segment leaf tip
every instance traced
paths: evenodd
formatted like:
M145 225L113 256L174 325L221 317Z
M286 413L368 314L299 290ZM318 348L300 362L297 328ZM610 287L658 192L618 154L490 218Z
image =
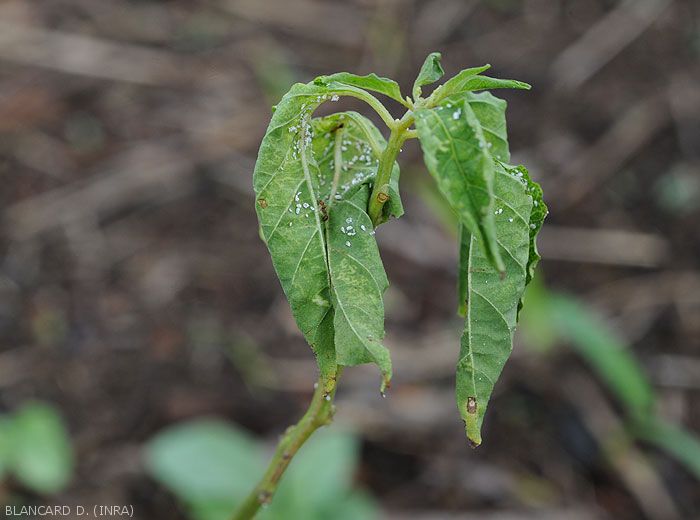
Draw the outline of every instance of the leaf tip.
M465 418L465 428L468 444L473 448L477 448L482 442L480 430L475 415L471 421L469 417Z
M444 74L444 71L442 71L441 63L442 55L440 52L435 51L430 53L426 59L426 63L428 61L432 62L432 66L439 70Z
M382 381L380 387L380 393L383 398L386 398L387 394L387 391L390 389L391 385L391 375L389 374L383 374L382 379Z
M468 442L472 448L478 447L482 441L480 429L477 399L473 396L469 396L463 405L462 416L465 426L465 430Z

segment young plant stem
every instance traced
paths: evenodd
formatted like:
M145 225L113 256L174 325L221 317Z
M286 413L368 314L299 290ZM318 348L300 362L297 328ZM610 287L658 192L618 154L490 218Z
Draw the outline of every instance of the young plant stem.
M375 227L381 222L382 212L383 205L389 200L389 184L394 164L404 142L408 138L413 136L409 128L414 121L413 113L409 110L405 115L392 126L388 142L380 157L374 185L369 201L368 209L368 213Z
M231 520L248 520L254 518L260 507L270 502L281 478L294 456L302 446L317 429L332 422L335 409L333 402L336 385L330 393L326 393L327 383L320 377L308 408L298 423L288 428L280 440L270 463L263 477L240 506ZM339 366L336 378L341 374Z

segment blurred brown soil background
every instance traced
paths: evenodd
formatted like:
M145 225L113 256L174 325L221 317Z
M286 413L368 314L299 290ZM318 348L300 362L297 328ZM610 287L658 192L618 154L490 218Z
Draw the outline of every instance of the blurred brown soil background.
M0 408L10 411L29 398L57 404L69 426L79 462L74 482L57 500L69 503L133 503L142 516L152 520L184 518L174 498L145 476L140 463L140 445L168 424L199 415L223 416L270 442L304 410L316 375L311 352L297 331L257 229L251 183L255 155L273 105L291 83L334 71L373 72L398 79L405 92L427 52L440 50L448 75L468 66L492 63L492 75L531 82L531 92L506 92L511 150L542 185L551 212L539 243L544 259L539 274L549 288L572 292L599 311L630 345L656 387L661 415L700 431L700 4L693 0L493 0L484 2L456 0L251 0L169 1L0 1ZM347 371L339 393L337 422L355 429L364 444L357 481L375 496L388 518L694 518L700 510L700 485L675 460L646 446L633 451L628 465L610 465L600 454L596 433L622 421L616 401L585 364L565 347L544 355L521 339L498 384L485 427L485 443L477 450L468 449L454 404L452 384L461 323L455 313L456 244L431 203L431 187L416 143L410 142L400 156L406 217L385 226L378 235L391 286L387 296L387 340L396 364L390 398L379 398L377 371L369 366ZM640 460L652 467L651 478L633 478Z

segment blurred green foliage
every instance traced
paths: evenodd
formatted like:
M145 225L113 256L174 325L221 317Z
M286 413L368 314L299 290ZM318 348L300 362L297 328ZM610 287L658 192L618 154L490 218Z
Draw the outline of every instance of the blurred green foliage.
M147 444L145 453L147 469L154 478L177 496L186 507L192 520L228 520L238 504L247 496L251 487L263 474L267 460L264 446L244 432L234 426L218 420L204 419L173 426L160 433ZM358 453L358 443L352 435L322 430L314 436L313 441L305 445L291 464L275 495L274 501L259 514L261 520L280 520L294 518L309 520L336 519L370 519L376 517L376 508L368 497L352 488Z
M600 318L574 297L547 291L541 284L537 284L526 295L528 305L535 308L530 312L524 310L524 325L532 335L546 342L563 341L572 348L591 366L624 406L627 412L637 418L648 416L653 411L654 393L642 369L624 344Z
M35 402L28 402L12 414L3 415L0 419L0 476L14 478L28 489L40 494L54 494L64 489L72 478L74 464L72 448L67 432L59 415L54 408L46 404Z
M600 318L595 312L574 297L549 291L539 282L531 284L526 293L526 309L521 316L526 342L546 350L558 343L565 343L587 362L591 368L616 398L627 416L629 433L638 439L654 445L677 459L690 472L700 479L700 441L695 434L669 422L657 415L655 410L656 394L643 369L630 350Z
M700 208L700 177L695 169L687 165L677 165L668 172L659 177L654 186L654 194L657 205L663 209L668 213L681 216L689 214Z

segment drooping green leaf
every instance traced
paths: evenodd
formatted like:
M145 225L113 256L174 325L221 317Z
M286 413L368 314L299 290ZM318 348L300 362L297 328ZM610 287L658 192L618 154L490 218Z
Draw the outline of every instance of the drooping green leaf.
M467 303L467 313L457 369L456 395L459 410L465 423L468 438L473 445L481 444L480 431L487 405L498 377L512 350L512 340L516 324L518 303L524 291L529 247L529 223L532 206L532 198L528 192L526 183L497 164L494 187L495 199L495 226L500 250L505 263L505 277L501 277L493 268L481 243L472 235L467 251L468 256L466 285Z
M477 118L482 129L483 135L490 153L496 159L502 161L509 161L510 155L506 124L506 114L507 102L494 96L488 92L476 93L469 92L464 95ZM470 233L464 226L460 224L460 250L458 280L458 313L464 317L466 313L466 282L470 237Z
M463 70L448 80L429 97L431 106L439 104L446 98L459 94L472 91L487 90L504 88L523 89L528 90L532 87L527 83L516 80L492 78L487 76L482 76L481 73L489 69L492 66L488 65Z
M64 425L59 415L51 406L41 403L27 403L10 418L9 432L11 436L10 444L11 451L8 455L10 460L9 465L17 479L30 489L43 494L52 494L64 489L71 479L74 464L72 448Z
M413 85L412 94L415 101L421 96L422 91L421 87L434 83L444 75L444 71L441 65L441 54L438 52L433 52L428 55L425 60Z
M334 82L359 88L372 91L383 94L397 101L402 104L405 104L398 84L393 80L379 76L373 73L363 76L358 75L346 72L341 72L330 75L322 76L315 79L317 83L329 85Z
M481 126L484 138L491 154L497 159L506 160L510 159L509 143L508 145L505 113L507 105L506 101L493 96L489 92L477 93L467 92L466 98ZM467 271L468 267L469 247L471 236L467 228L460 224L459 229L459 259L458 282L458 313L462 316L466 316Z
M374 236L374 231L366 211L370 191L369 187L376 173L379 155L387 143L371 121L354 112L343 112L314 120L315 135L313 147L319 167L319 183L322 187L321 193L327 204L327 250L330 272L332 301L334 309L335 345L337 362L342 365L354 365L370 362L377 363L383 375L382 389L391 378L391 365L388 351L380 344L384 334L383 292L388 284ZM397 217L403 213L398 187L399 167L395 164L391 180L390 199L385 206L390 215ZM381 284L380 291L377 282Z
M254 172L254 186L256 194L256 209L263 237L269 249L275 269L299 327L314 351L322 374L327 381L333 381L336 366L332 332L326 325L331 308L324 228L318 209L319 191L319 170L312 152L312 130L310 120L312 112L320 103L339 93L315 84L295 84L278 104L261 144Z
M466 97L448 99L441 105L431 109L418 109L415 113L415 124L418 132L426 166L435 179L442 194L459 216L461 221L480 243L490 261L500 272L504 272L504 264L497 246L494 212L493 187L494 171L494 161L490 153L479 122Z
M474 112L481 126L485 140L492 156L499 161L506 162L510 161L510 154L507 135L506 116L507 101L498 98L487 92L476 93L468 92L466 95L466 99Z
M270 251L276 271L288 298L297 323L314 350L323 376L332 385L336 365L376 362L382 371L385 385L391 373L388 354L380 342L383 335L383 305L380 297L378 303L370 297L363 313L354 312L353 307L340 309L346 298L333 278L331 262L339 263L341 259L332 259L337 250L328 245L329 235L326 230L326 220L342 210L342 203L352 199L361 191L364 201L355 198L355 203L366 212L369 183L373 181L384 140L380 133L369 120L353 112L312 119L311 114L319 103L347 92L352 86L329 91L327 84L337 85L337 81L294 86L278 105L261 146L254 175L257 203L256 207L264 239ZM398 217L403 211L398 191L398 166L394 166L392 201L387 206L387 211ZM364 330L362 337L345 336L337 330L339 326L346 330ZM376 261L383 274L379 256L362 257L374 268ZM379 313L370 320L366 316L369 311ZM375 249L374 237L369 235Z
M391 379L391 362L388 351L381 343L384 336L384 317L383 294L388 284L375 239L372 223L365 210L370 195L369 186L363 184L351 198L335 201L327 223L328 235L328 254L332 284L331 295L335 311L336 355L339 365L355 365L370 362L377 363L383 375L382 392Z

